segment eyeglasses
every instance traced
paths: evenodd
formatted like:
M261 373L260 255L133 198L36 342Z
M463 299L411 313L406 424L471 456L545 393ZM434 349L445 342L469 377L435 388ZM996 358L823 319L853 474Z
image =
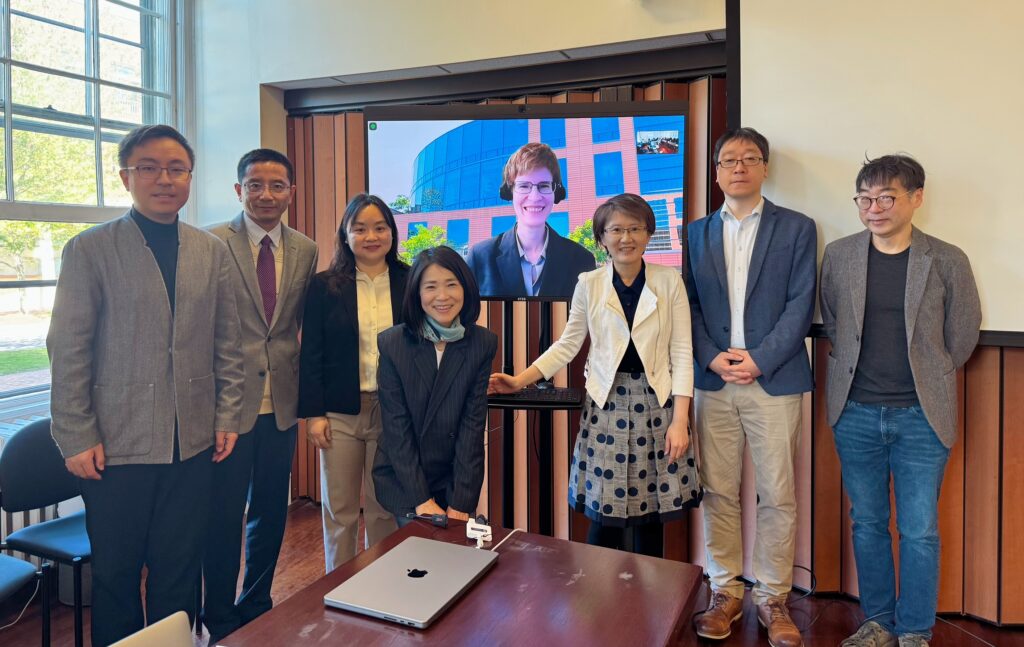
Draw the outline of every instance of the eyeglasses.
M765 160L761 157L750 156L739 159L724 159L717 162L718 167L729 169L736 167L740 162L745 167L753 167L762 163Z
M877 204L878 208L884 211L888 210L892 208L897 198L913 192L912 190L894 196L890 195L882 195L874 198L862 195L855 196L852 198L854 202L860 210L865 211L869 210L873 204Z
M624 237L627 233L632 237L636 237L647 233L647 228L643 226L632 226L624 228L615 226L604 229L604 235L620 239Z
M554 182L546 182L534 183L527 181L514 182L513 189L516 194L525 195L530 194L535 186L539 193L545 195L552 194L554 190Z
M125 167L121 170L130 171L134 171L138 177L149 180L157 179L161 175L162 171L166 171L170 179L176 181L184 180L191 176L193 170L186 167L177 166L165 167L145 164L129 167Z
M265 189L269 189L270 193L279 196L289 193L292 186L282 183L273 183L268 185L258 182L247 182L243 186L247 194L257 196L262 195Z

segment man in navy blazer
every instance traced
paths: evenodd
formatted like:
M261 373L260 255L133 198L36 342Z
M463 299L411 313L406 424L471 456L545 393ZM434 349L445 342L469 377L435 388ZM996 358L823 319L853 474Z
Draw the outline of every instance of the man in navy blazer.
M695 411L705 497L703 502L707 565L713 591L710 608L695 621L698 636L723 640L742 610L743 551L741 534L740 480L745 442L753 459L758 498L753 570L757 582L751 593L762 625L768 628L770 643L776 647L802 645L801 635L790 619L784 602L791 588L796 526L794 460L801 424L802 394L814 386L804 341L814 313L817 237L814 222L804 215L772 204L761 196L761 187L768 174L768 141L753 128L741 128L724 133L715 146L717 181L726 197L720 210L688 225L687 282L691 311L695 368Z

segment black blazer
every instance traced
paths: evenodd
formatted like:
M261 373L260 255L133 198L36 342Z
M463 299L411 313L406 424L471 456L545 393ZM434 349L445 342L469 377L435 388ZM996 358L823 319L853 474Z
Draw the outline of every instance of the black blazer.
M339 294L328 290L327 271L315 274L310 284L305 301L300 355L298 417L304 418L325 416L328 411L351 415L358 414L360 410L359 344L357 291L354 281L345 282ZM405 266L391 266L389 275L393 321L399 324L408 271Z
M404 323L379 334L378 396L380 400L383 426L372 472L377 500L383 507L397 516L403 516L432 497L443 509L449 507L472 514L477 506L484 475L484 433L487 410L487 385L493 359L497 350L497 336L478 325L467 326L464 339L447 344L438 368L434 344L411 333Z
M479 242L471 248L467 261L478 283L482 296L519 297L527 296L514 228L495 237ZM545 261L537 296L571 298L580 273L594 270L596 266L594 255L581 245L561 236L547 225L548 241Z

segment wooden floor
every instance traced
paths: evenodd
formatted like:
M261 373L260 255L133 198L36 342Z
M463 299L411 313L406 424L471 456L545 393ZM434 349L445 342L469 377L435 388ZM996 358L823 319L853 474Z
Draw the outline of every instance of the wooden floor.
M320 511L319 506L307 502L298 504L291 510L283 549L274 583L273 600L279 603L321 576L325 572ZM862 616L856 603L844 597L815 596L791 602L792 617L802 631L807 647L833 647L858 626ZM1024 629L1000 629L987 624L963 618L947 617L936 624L932 644L937 647L974 647L988 645L1003 647L1024 647ZM35 646L40 642L39 608L34 601L23 618L14 627L0 631L0 644L4 647ZM722 647L768 646L766 634L758 626L755 610L747 595L743 618L735 625L732 637L718 643ZM71 608L56 604L52 621L53 647L69 647L73 645L73 616ZM30 591L0 608L0 626L12 621L24 605ZM716 644L697 640L689 628L687 644ZM706 605L707 593L706 585L702 590L698 602L698 609ZM205 646L205 639L195 641L198 646ZM86 615L86 636L88 636L88 609Z

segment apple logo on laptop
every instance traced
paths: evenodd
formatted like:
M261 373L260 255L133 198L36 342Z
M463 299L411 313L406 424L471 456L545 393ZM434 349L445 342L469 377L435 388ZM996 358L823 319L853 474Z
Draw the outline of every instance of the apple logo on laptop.
M428 571L414 568L415 569L407 569L407 576L411 578L422 578L427 575Z

